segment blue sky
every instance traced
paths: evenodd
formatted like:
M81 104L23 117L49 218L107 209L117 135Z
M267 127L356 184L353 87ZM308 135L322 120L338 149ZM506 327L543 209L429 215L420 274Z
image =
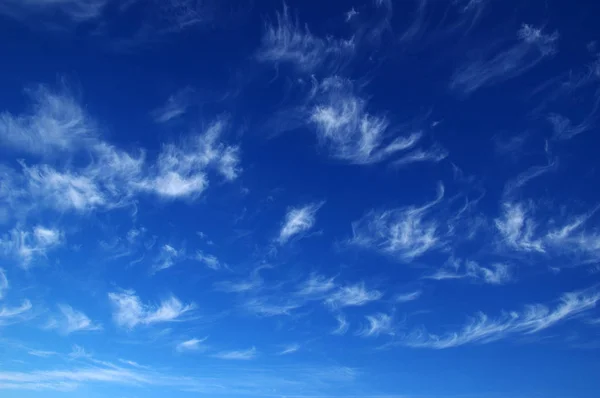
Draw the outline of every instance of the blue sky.
M460 0L275 1L109 0L1 0L0 9L0 391L1 397L178 397L531 398L588 398L597 397L600 341L600 199L597 155L600 96L600 5L591 2Z

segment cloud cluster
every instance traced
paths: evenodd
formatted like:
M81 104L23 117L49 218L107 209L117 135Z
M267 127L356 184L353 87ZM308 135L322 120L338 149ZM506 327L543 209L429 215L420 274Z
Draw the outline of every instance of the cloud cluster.
M14 170L7 172L8 200L14 206L24 211L51 208L62 212L67 211L86 212L98 209L109 209L132 204L136 195L151 193L167 199L196 198L209 186L208 171L214 171L227 181L235 180L241 172L239 147L227 145L221 141L227 125L226 119L217 119L202 132L190 134L178 144L173 143L165 144L154 161L148 160L143 149L134 154L122 150L102 139L96 124L64 85L56 91L44 86L28 91L34 102L33 111L20 115L13 115L5 112L0 115L0 136L3 144L15 150L32 155L45 162L31 165L21 161L21 174ZM73 159L66 163L59 159Z
M140 325L150 325L156 323L172 322L176 321L196 308L194 304L184 304L177 298L173 296L161 301L160 305L144 304L134 291L128 290L118 292L112 292L107 295L114 309L113 315L113 319L118 326L131 330Z

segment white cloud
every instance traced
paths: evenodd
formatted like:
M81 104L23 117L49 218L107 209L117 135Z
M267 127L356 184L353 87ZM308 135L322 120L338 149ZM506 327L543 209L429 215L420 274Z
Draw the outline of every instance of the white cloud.
M335 335L343 335L347 332L349 327L349 323L346 319L344 315L340 314L339 313L336 317L336 321L338 322L338 326L331 333Z
M316 129L318 139L323 146L327 147L332 157L355 164L369 164L381 162L390 159L396 159L397 165L426 161L436 162L446 157L446 153L443 149L435 147L429 150L415 149L423 137L423 133L419 131L414 131L399 137L385 115L373 115L367 109L368 101L357 94L352 81L335 76L324 79L320 84L316 84L312 97L313 104L309 111L309 119Z
M0 300L4 298L6 292L9 288L9 283L4 269L0 267Z
M38 225L28 231L17 228L12 229L10 233L0 238L0 248L6 256L18 258L22 268L28 268L35 259L47 257L48 252L62 244L64 240L63 233L57 229L48 228Z
M40 155L47 155L57 152L69 152L83 147L95 141L96 127L70 93L64 87L59 91L54 91L40 84L36 89L26 90L34 103L30 113L14 116L7 112L0 113L0 144L24 152Z
M359 332L358 335L365 337L376 337L380 335L388 335L393 336L395 333L395 329L393 323L393 317L389 315L382 313L377 313L377 314L365 316L368 322L368 326Z
M312 203L299 207L292 208L288 210L279 233L278 240L279 244L284 244L293 237L306 232L312 228L316 221L316 213L325 202L319 202L317 203Z
M57 352L44 350L33 350L33 349L28 351L28 354L34 356L42 358L45 358L53 356L58 354Z
M226 126L225 120L218 120L213 123L201 134L190 137L178 146L171 144L163 146L158 158L154 176L145 179L136 185L140 188L151 191L165 198L178 198L182 197L193 198L201 194L208 187L207 169L213 169L228 181L236 179L241 172L238 146L230 146L223 144L219 140L223 133Z
M296 352L299 351L300 347L300 345L295 343L284 347L282 350L277 353L277 355L288 355Z
M321 297L325 294L332 290L337 286L333 277L329 278L315 273L311 273L310 277L299 286L296 294L300 296L304 296L310 298L317 298Z
M444 243L438 222L427 217L429 210L443 199L444 187L440 184L438 188L438 196L435 200L420 207L410 207L379 211L372 211L368 213L359 220L352 223L353 236L350 243L358 246L375 250L395 257L405 261L409 261L439 247Z
M558 33L546 34L540 29L524 24L517 33L517 42L512 45L502 52L474 60L460 67L452 77L450 88L469 94L482 87L487 86L519 76L535 66L540 62L556 53L556 43L558 39Z
M224 267L225 267L225 265L221 263L217 257L213 255L205 253L199 250L195 254L194 259L200 262L210 269L214 270L218 270Z
M195 308L195 304L183 304L177 297L172 296L162 301L159 305L143 304L140 299L132 290L127 290L120 292L113 292L108 294L109 299L114 308L113 319L118 326L128 329L132 329L139 325L149 325L154 323L171 322L177 321L181 317Z
M267 24L262 40L262 44L257 54L257 60L277 64L290 63L299 71L308 73L329 62L339 63L354 52L354 44L352 40L322 39L312 34L307 27L301 27L298 22L294 22L290 17L287 6L284 4L283 12L277 14L277 20L275 24Z
M248 311L259 316L263 316L268 317L275 316L290 315L292 311L302 306L301 302L292 301L284 299L263 297L259 297L257 298L253 298L246 300L243 304L243 308Z
M24 315L28 313L32 308L32 303L28 300L23 300L21 305L17 307L8 307L6 306L0 307L0 325L11 322L16 319L22 319Z
M466 278L490 284L498 285L510 282L512 278L510 267L506 264L502 263L493 263L488 267L480 266L477 262L469 260L463 261L451 259L445 266L439 269L434 273L425 278L437 280L456 279Z
M167 269L175 265L176 262L181 260L183 255L182 250L178 250L170 245L166 244L161 247L160 252L157 258L153 267L153 273L163 270Z
M55 0L51 1L43 0L6 0L0 7L0 13L19 19L23 19L27 16L56 15L62 15L67 17L73 22L82 22L94 19L100 17L104 8L109 0Z
M42 156L52 163L28 165L21 160L22 174L11 176L11 189L7 191L11 203L28 212L48 208L63 211L87 212L103 208L110 209L132 204L135 196L145 192L152 192L163 198L196 198L209 186L209 170L221 175L227 182L236 179L241 172L239 147L227 145L220 141L227 123L222 117L210 124L205 131L183 138L180 145L164 144L155 162L147 162L145 151L139 149L135 155L125 152L103 140L96 125L82 109L77 100L65 89L53 91L43 85L31 92L36 103L32 112L14 116L6 112L0 115L0 143L10 149ZM55 163L56 159L77 160Z
M220 359L231 360L250 360L255 358L258 354L256 349L257 348L253 347L247 350L233 351L227 351L219 352L213 356Z
M344 286L339 288L330 294L325 300L326 304L333 308L341 308L351 306L362 306L374 301L379 300L383 295L383 293L377 290L369 290L366 288L364 283L356 283L358 284Z
M186 113L191 104L191 95L195 92L189 87L187 87L178 91L169 97L166 103L161 107L153 111L152 115L155 121L159 123L165 123L180 117Z
M58 319L53 319L49 325L49 328L57 328L61 333L68 334L75 332L88 331L94 331L102 329L101 325L93 323L88 316L81 312L74 309L70 306L65 304L58 305L61 315Z
M92 358L92 355L89 353L82 347L76 344L74 344L70 353L68 354L69 358L74 359L81 359Z
M528 213L527 208L523 205L519 203L511 203L507 202L503 204L503 215L495 220L495 224L497 229L503 238L503 242L508 246L518 250L530 252L544 252L543 243L534 237L534 232L537 224L532 219L527 217Z
M206 338L200 339L194 338L184 341L183 341L177 344L176 349L176 350L180 352L193 351L198 351L206 349L206 347L201 343L203 343L208 339Z
M395 301L401 303L409 302L412 301L416 300L422 295L422 291L421 290L417 290L415 291L396 295L395 297Z
M521 312L515 311L503 314L494 319L483 313L479 313L459 331L451 332L441 335L429 334L422 330L416 331L410 334L404 339L403 344L408 346L441 349L454 347L472 343L490 343L513 335L526 334L534 334L587 311L595 307L600 298L600 293L588 291L581 291L563 294L558 305L553 310L542 304L527 305Z

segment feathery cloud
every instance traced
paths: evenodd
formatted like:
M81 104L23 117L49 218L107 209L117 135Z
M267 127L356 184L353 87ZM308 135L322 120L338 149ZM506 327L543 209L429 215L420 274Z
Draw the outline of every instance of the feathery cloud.
M9 284L8 279L7 279L5 270L2 268L0 268L0 300L4 298L6 292L9 288Z
M277 355L288 355L296 352L300 349L300 345L296 343L295 343L284 347L282 350L277 353Z
M351 306L362 306L374 301L379 300L384 294L378 290L368 290L363 282L352 285L348 285L339 288L327 296L325 303L332 308L336 309Z
M338 326L331 332L331 334L338 335L343 335L347 332L349 327L349 323L346 319L346 318L343 314L339 314L337 315L336 316L336 321L338 322Z
M487 267L480 266L477 262L469 260L463 261L451 259L446 266L439 269L434 273L425 277L425 278L437 280L460 279L464 278L491 284L498 285L508 283L512 278L509 265L502 263L494 263ZM463 267L463 271L459 270Z
M189 340L183 341L177 344L176 349L176 350L180 352L193 351L198 351L206 349L206 347L201 343L203 343L208 339L206 338L200 339L194 338Z
M221 263L217 257L213 255L205 253L199 250L195 253L194 259L200 262L210 269L214 270L218 270L227 266Z
M70 305L62 304L58 306L61 316L57 318L52 319L47 326L50 329L57 329L60 333L67 334L84 331L95 331L103 329L101 325L93 323L87 315L80 311L75 310Z
M417 145L421 143L423 132L415 131L397 137L386 115L374 115L367 110L368 101L357 94L353 81L336 76L325 79L316 85L311 96L312 105L309 111L309 120L316 129L319 142L328 149L332 157L355 164L371 164L380 162L390 159L396 159L397 165L426 161L436 162L445 158L445 151L440 148L434 148L430 150L416 149Z
M438 195L435 200L420 207L410 207L379 211L371 211L357 221L352 223L353 236L349 242L357 246L375 250L392 256L404 261L409 261L424 254L429 251L439 247L443 244L439 224L434 220L427 218L428 211L442 200L444 193L444 187L440 184L438 188Z
M161 301L160 305L143 304L133 290L126 290L121 292L114 292L107 294L114 310L113 315L114 322L119 326L130 330L139 325L148 325L156 323L171 322L179 320L182 316L196 308L194 304L183 304L180 300L173 296Z
M96 125L88 116L65 86L55 91L44 85L25 91L33 102L31 112L21 115L15 116L7 112L0 113L0 144L19 151L39 155L49 155L55 152L64 153L79 149L96 141Z
M556 43L558 39L558 33L547 34L540 29L524 23L517 33L517 42L502 52L475 60L460 67L453 75L450 85L452 89L468 94L472 93L482 87L487 86L519 76L535 66L540 62L556 53Z
M152 270L154 274L155 273L169 268L175 265L176 261L179 261L183 255L183 250L178 250L170 245L166 244L161 247L160 252L156 260Z
M64 239L63 233L57 229L48 228L38 225L28 231L17 228L12 229L10 233L0 238L0 248L6 256L13 257L19 260L19 263L22 268L28 268L36 259L47 257L47 253L58 246L63 243Z
M178 91L174 94L170 96L165 104L159 108L155 109L152 113L154 120L159 123L165 123L180 117L186 113L191 104L191 95L195 92L189 87L187 87Z
M225 145L219 141L226 127L226 120L218 120L213 123L201 134L190 137L179 146L172 144L164 145L158 158L154 175L138 183L139 188L151 191L165 198L194 198L201 194L208 185L207 169L213 169L229 182L236 179L241 172L239 156L239 147Z
M255 347L251 347L251 348L246 350L232 351L223 351L216 354L213 356L216 358L228 360L250 360L255 358L258 353Z
M405 293L399 294L395 296L395 301L401 303L409 302L412 301L416 300L422 295L422 291L420 290L416 290L416 291Z
M290 208L287 212L277 239L280 244L284 244L289 241L293 237L305 233L313 227L316 221L316 212L323 206L324 202L314 202L300 207Z
M297 21L293 21L290 17L287 5L284 4L282 12L277 12L275 25L268 23L262 39L262 44L256 56L259 61L280 64L291 64L300 72L308 73L330 62L334 68L354 53L354 44L352 40L342 40L330 38L322 39L312 34L307 27L302 27Z
M299 286L296 295L302 296L310 298L317 298L321 297L325 294L332 290L337 286L333 277L329 278L315 273L311 273L308 279L303 282Z
M24 315L28 313L32 309L32 305L29 300L25 299L20 306L16 307L8 307L6 306L0 307L0 326L4 324L13 322L15 320L22 319Z
M461 330L440 335L430 334L422 330L416 331L406 336L402 343L407 346L440 349L450 348L473 343L485 344L505 338L511 335L532 334L542 331L570 318L594 308L600 299L600 294L592 291L581 291L562 294L559 303L553 310L542 304L527 305L521 312L515 311L503 314L495 319L483 313L479 313L464 326Z
M364 337L377 337L381 335L388 335L392 336L395 335L395 330L393 318L392 316L382 313L377 313L377 314L365 316L368 322L368 326L359 332L358 331L358 335Z

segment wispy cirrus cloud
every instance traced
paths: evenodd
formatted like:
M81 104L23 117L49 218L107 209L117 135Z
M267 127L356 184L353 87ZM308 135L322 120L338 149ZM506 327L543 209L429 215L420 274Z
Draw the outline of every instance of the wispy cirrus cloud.
M397 165L426 161L438 162L447 156L442 148L423 149L416 146L421 144L423 136L422 131L414 131L398 136L387 116L371 114L367 108L368 101L356 92L353 81L336 76L325 79L316 86L312 94L312 104L309 110L309 119L316 131L319 142L327 148L332 157L355 164L371 164L381 162L389 159L394 160Z
M319 298L332 290L337 287L334 277L326 277L322 275L312 272L309 277L298 286L298 289L295 293L296 295L308 298Z
M32 160L20 161L21 170L12 170L5 183L9 185L7 192L9 203L22 212L40 211L45 208L61 211L89 212L98 209L112 209L134 204L136 196L151 193L166 199L195 199L208 187L211 172L218 174L227 181L234 181L241 172L239 147L225 144L223 138L227 125L225 118L219 118L208 125L206 129L183 138L179 144L171 143L163 145L156 159L147 159L145 151L140 148L134 153L129 153L111 144L102 138L98 125L81 106L79 101L63 83L56 90L42 84L29 91L34 102L33 110L21 114L1 113L0 118L1 143L11 150L44 159L47 163L29 164ZM58 159L73 160L65 162Z
M113 307L113 320L119 326L130 330L139 325L149 325L157 323L172 322L180 320L185 315L195 309L195 303L184 304L177 297L173 296L161 301L159 305L148 304L144 304L133 290L125 290L126 291L108 293L108 297Z
M29 112L19 115L14 115L5 111L0 114L0 144L18 151L40 155L50 155L57 152L62 153L69 152L93 143L97 138L97 127L64 84L56 91L43 84L25 91L33 103Z
M37 258L47 258L47 253L61 245L64 241L64 236L63 232L59 230L38 225L29 230L24 230L17 227L13 229L7 234L0 238L0 248L5 255L11 257L16 258L22 268L27 268L33 264Z
M484 313L479 313L466 324L461 330L440 335L430 334L421 329L409 334L403 339L402 344L411 347L441 349L451 348L468 344L481 344L490 343L514 335L529 335L542 331L594 308L600 299L600 294L592 290L562 294L558 304L553 310L542 304L527 305L521 312L513 311L492 319Z
M403 303L412 301L416 300L420 298L423 292L420 290L415 290L415 291L404 293L399 294L395 296L395 301L399 303Z
M394 320L393 316L387 314L381 313L377 313L372 315L367 315L366 317L368 324L367 326L357 333L359 336L366 337L377 337L381 335L385 335L394 336L396 333L394 324Z
M2 268L0 268L0 299L1 301L4 297L6 293L9 288L9 284L8 279L7 279L5 270Z
M178 250L168 244L164 244L161 248L159 253L152 268L152 272L154 273L170 268L175 265L176 261L180 261L183 259L184 253L183 249Z
M338 335L345 335L349 328L349 323L346 318L343 314L339 314L337 315L336 316L336 320L338 324L338 325L331 333L331 334Z
M289 355L295 353L300 350L300 345L296 343L285 346L281 351L280 351L276 354L279 355Z
M22 301L21 305L14 307L6 306L0 307L0 326L6 324L15 322L24 318L29 312L33 307L29 300L26 299Z
M482 87L491 85L519 76L534 67L541 61L554 55L557 51L558 32L548 34L541 29L524 23L518 31L516 37L516 42L509 46L504 51L491 55L489 50L487 55L471 61L457 69L451 79L450 88L468 94L472 93Z
M353 236L349 242L353 245L378 251L397 258L403 261L409 261L441 246L444 242L440 224L428 216L428 212L444 198L444 187L440 184L438 188L438 194L436 199L420 207L409 207L380 211L371 211L357 221L352 223Z
M63 304L58 305L60 315L51 319L45 327L49 329L57 329L60 333L69 334L76 332L91 331L97 331L102 329L101 325L93 322L87 315L80 311L76 310L69 305Z
M212 355L216 358L227 360L251 360L257 357L258 353L257 349L254 346L246 350L223 351Z
M157 123L165 123L176 119L184 115L188 110L191 105L191 97L194 93L194 89L187 87L178 91L169 97L164 105L156 109L152 112L152 116Z
M195 338L183 341L177 344L175 349L179 352L202 351L208 348L202 344L208 339L207 338L199 339Z
M206 253L200 250L195 253L194 259L205 265L208 268L216 271L227 267L226 264L223 263L214 255Z
M376 301L383 297L383 293L378 290L370 290L366 288L365 284L361 282L352 285L348 285L340 287L328 295L324 302L333 309L354 306L362 306L374 301Z
M316 221L316 214L320 208L324 205L324 202L316 202L314 203L310 203L300 207L295 207L288 209L281 227L277 240L281 244L285 244L292 238L303 234L312 229Z
M105 6L108 4L109 0L57 0L53 1L37 0L7 0L0 5L0 13L19 20L25 20L31 18L43 18L52 15L65 17L67 21L74 23L80 23L96 19L102 15Z
M511 267L507 264L497 262L491 264L487 267L481 266L477 262L470 260L466 260L462 261L454 259L450 259L446 265L424 278L436 280L469 279L475 281L496 285L506 284L511 281L512 277L511 272Z
M352 39L344 40L331 38L323 39L312 34L307 26L303 26L296 20L290 18L288 6L284 4L282 12L276 12L276 23L267 23L262 39L262 44L255 57L260 61L272 63L277 65L282 64L291 64L297 70L304 73L309 73L322 66L329 66L333 69L337 68L354 53L354 43Z

